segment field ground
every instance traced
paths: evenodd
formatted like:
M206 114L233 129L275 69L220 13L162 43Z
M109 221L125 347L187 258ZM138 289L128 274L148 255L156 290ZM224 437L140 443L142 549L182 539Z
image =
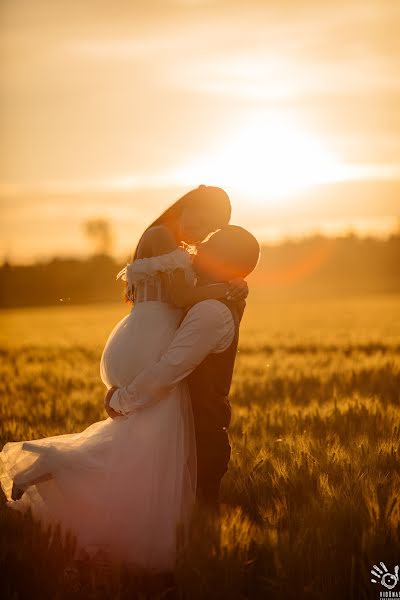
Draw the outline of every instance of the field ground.
M200 514L193 519L192 541L176 572L178 593L190 599L296 599L334 600L378 598L383 585L370 583L370 568L382 560L391 571L400 561L400 304L399 296L374 296L333 300L272 301L256 291L250 295L243 323L231 397L233 415L230 433L233 456L222 486L223 511L220 520L208 520ZM93 422L106 418L102 405L105 388L100 380L99 363L102 349L112 328L129 310L128 305L116 304L5 310L0 313L0 342L1 362L0 447L10 440L30 439L80 431ZM114 575L105 594L88 582L73 583L63 574L71 551L55 537L49 548L47 533L0 503L0 589L2 598L133 598L132 583Z

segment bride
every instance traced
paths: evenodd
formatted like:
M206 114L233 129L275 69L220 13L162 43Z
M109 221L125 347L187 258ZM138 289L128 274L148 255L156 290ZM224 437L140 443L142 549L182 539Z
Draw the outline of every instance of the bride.
M46 525L59 523L64 534L69 530L77 537L77 552L90 556L101 550L110 558L149 572L172 570L180 544L185 543L188 524L196 496L196 450L190 398L186 382L182 381L163 401L121 417L108 407L109 417L91 425L81 432L32 440L6 443L0 453L0 481L10 508L23 512L31 508L33 517ZM101 379L108 389L125 386L144 368L157 361L168 346L184 314L184 308L202 300L238 293L238 285L219 284L195 287L195 276L192 268L190 247L229 222L231 211L229 197L222 188L201 185L180 198L147 228L140 239L133 258L117 275L125 281L124 300L133 304L129 313L117 323L110 333L101 357L100 370Z

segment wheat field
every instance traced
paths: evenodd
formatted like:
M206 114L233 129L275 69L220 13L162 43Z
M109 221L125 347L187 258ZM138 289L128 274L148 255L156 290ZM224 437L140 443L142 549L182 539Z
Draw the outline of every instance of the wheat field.
M193 518L190 544L179 560L176 572L176 597L194 599L324 599L334 600L378 598L383 586L371 583L370 567L383 560L389 569L400 563L400 302L397 296L369 296L340 299L271 300L262 290L251 292L242 325L239 348L231 392L232 422L229 432L232 448L231 462L221 488L222 516L209 518L198 510ZM104 387L98 374L101 352L112 326L130 309L124 304L109 304L6 310L0 313L1 388L0 421L1 448L7 441L27 439L80 431L95 421L106 418L103 408ZM111 573L108 580L100 586L94 567L78 577L67 576L74 540L64 540L43 530L27 516L15 514L1 500L0 513L0 591L2 599L39 598L145 598L126 572Z

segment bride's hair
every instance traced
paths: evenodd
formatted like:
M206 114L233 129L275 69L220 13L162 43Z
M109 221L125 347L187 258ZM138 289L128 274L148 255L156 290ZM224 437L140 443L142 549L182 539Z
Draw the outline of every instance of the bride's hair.
M231 203L228 195L222 188L214 186L209 186L202 184L196 188L192 189L177 200L168 208L154 221L147 227L141 236L134 252L132 262L137 258L138 248L143 235L153 226L162 225L169 226L177 222L185 208L190 207L196 208L198 206L209 208L210 213L213 217L213 221L219 224L217 228L221 228L229 223L231 216ZM124 296L124 303L130 302L127 292L129 284L125 283Z

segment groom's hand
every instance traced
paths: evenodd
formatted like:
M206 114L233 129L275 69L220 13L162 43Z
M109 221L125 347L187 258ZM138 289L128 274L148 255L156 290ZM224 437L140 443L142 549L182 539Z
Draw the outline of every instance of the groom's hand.
M243 300L247 298L249 291L247 282L244 279L238 278L229 281L229 288L227 294L227 299L235 302Z
M113 419L119 416L123 416L122 414L116 411L111 407L110 408L109 403L114 392L114 391L118 389L118 387L116 386L112 386L107 392L104 401L104 406L107 413Z

